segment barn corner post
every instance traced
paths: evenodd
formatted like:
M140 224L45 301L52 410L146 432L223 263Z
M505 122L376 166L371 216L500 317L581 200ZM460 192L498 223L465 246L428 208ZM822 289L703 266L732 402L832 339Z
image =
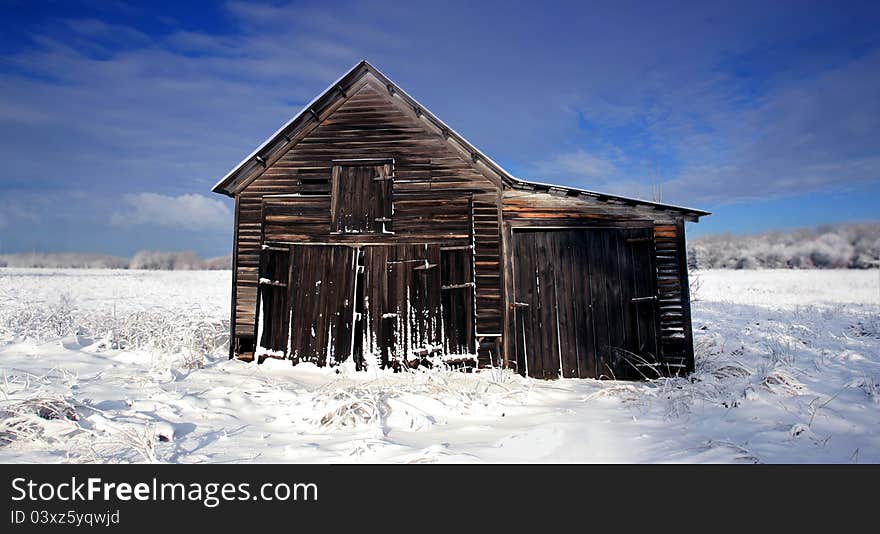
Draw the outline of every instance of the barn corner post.
M502 288L503 332L502 336L503 368L522 372L518 369L514 349L514 338L516 331L514 308L515 303L514 299L513 262L510 250L510 236L512 231L509 222L503 221L503 210L500 206L499 210L502 215L501 230L502 264ZM499 206L503 204L499 198Z
M636 365L653 365L662 336L668 332L680 367L693 368L686 262L674 249L684 245L682 216L697 218L705 212L567 187L530 182L513 177L440 120L369 63L362 60L246 158L214 187L214 191L235 197L232 303L230 313L230 358L251 351L258 362L266 355L335 366L348 356L362 369L365 359L390 367L425 362L438 353L449 367L502 366L535 377L632 377L618 354L634 355ZM666 241L656 249L658 266L663 259L664 304L652 312L648 283L653 271L653 250L634 234L652 229Z
M232 250L232 281L230 310L229 333L228 344L229 342L229 359L236 358L238 351L238 339L236 336L236 315L237 293L238 252L239 218L239 199L237 195L234 196L234 222Z

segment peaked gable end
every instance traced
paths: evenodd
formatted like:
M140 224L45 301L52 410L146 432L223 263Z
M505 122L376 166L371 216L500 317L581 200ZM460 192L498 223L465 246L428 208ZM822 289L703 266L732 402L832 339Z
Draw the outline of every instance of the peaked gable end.
M252 194L328 194L334 161L381 158L394 160L395 174L395 192L438 190L494 190L501 186L501 178L487 172L422 121L416 112L389 93L380 80L367 73L360 83L323 115L320 121L304 131L260 171L238 185L237 192Z
M241 162L214 186L213 192L234 196L261 174L316 128L320 126L335 112L367 85L376 97L383 96L384 103L393 103L398 112L406 114L427 133L446 144L449 149L477 171L500 187L503 182L513 183L513 177L426 109L366 61L362 61L331 85Z

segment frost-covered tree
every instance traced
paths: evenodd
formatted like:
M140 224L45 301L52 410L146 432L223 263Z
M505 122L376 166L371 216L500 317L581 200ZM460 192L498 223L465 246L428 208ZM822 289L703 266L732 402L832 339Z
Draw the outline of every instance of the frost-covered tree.
M192 251L187 251L167 252L161 251L141 250L134 255L130 263L130 268L135 269L160 270L195 270L204 268L204 262Z
M174 252L141 250L131 258L95 254L75 253L23 253L0 255L0 267L21 268L78 268L111 269L186 270L220 270L231 269L231 256L227 256L202 259L194 251L178 251Z
M34 253L7 254L0 257L0 267L25 268L93 268L124 269L128 267L129 260L127 258L105 255L81 253Z
M689 265L693 268L707 269L711 268L732 269L785 268L811 269L848 268L869 268L877 266L876 262L880 260L880 223L824 225L814 229L802 229L789 232L771 232L754 235L735 236L730 234L700 237L691 240L688 251Z

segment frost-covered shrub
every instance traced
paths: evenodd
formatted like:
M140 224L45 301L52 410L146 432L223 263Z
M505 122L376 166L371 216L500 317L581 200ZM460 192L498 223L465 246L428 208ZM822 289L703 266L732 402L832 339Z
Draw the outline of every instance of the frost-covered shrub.
M171 252L142 250L136 253L129 264L129 268L134 269L161 270L218 270L231 268L231 256L218 257L206 259L202 259L194 251L183 251Z
M169 252L155 251L146 251L142 250L135 254L130 263L130 269L137 269L160 270L195 270L204 268L204 262L192 251Z
M855 323L851 328L851 329L855 335L860 336L872 337L880 339L880 317L876 316L870 316Z
M0 307L0 338L20 339L25 338L41 341L47 341L73 335L91 339L96 343L98 348L147 350L182 356L181 365L186 368L194 368L201 365L205 356L215 356L225 354L228 349L228 326L225 321L219 321L209 317L199 308L179 310L136 311L125 313L118 313L110 311L80 310L68 295L60 295L57 301L48 304L22 303Z
M218 257L209 258L204 260L204 269L213 270L228 270L232 269L232 256L222 256Z
M47 435L47 421L77 421L79 417L74 403L66 398L36 396L22 400L6 400L0 404L0 447L12 444L17 441L30 442L43 439L53 439Z
M371 426L380 427L390 411L387 403L386 396L381 390L367 386L357 386L348 388L336 388L325 391L319 392L313 400L316 413L315 422L321 427L333 429L367 427Z
M3 255L0 259L0 267L25 268L92 268L123 269L128 268L129 260L126 258L106 255L82 253L20 253Z

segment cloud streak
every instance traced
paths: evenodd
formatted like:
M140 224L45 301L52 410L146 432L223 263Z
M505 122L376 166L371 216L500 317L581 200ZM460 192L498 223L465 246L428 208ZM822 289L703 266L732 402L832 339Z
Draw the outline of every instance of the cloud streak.
M121 228L129 228L135 226L148 226L172 228L183 231L207 231L225 228L232 224L232 212L221 200L198 194L187 194L174 197L155 193L126 194L122 199L126 210L113 213L110 220L112 225Z
M692 132L681 139L683 152L693 147L696 157L687 159L681 173L664 185L669 194L704 202L731 202L797 195L818 190L844 190L880 181L880 53L874 53L817 76L780 88L765 96L758 105L741 111L730 111L715 120L709 133Z
M586 179L605 179L617 171L614 164L608 159L589 153L581 147L572 152L558 155L554 158L536 166L535 170L542 176L553 177L565 176Z

